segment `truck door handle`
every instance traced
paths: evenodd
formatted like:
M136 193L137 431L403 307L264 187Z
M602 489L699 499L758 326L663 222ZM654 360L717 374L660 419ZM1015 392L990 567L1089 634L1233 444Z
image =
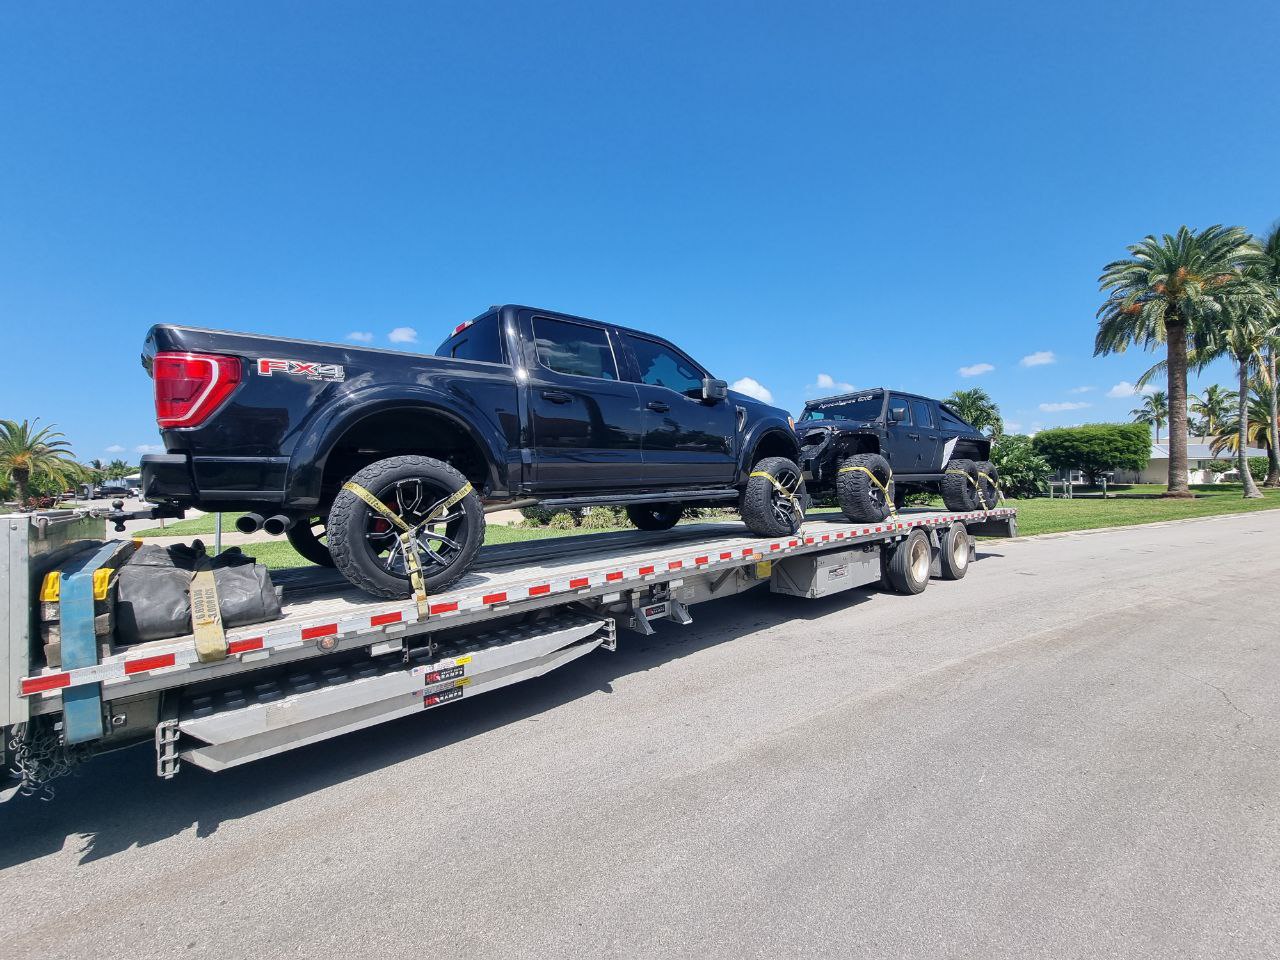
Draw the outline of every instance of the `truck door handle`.
M658 401L652 401L647 404L647 408L652 411L662 413L668 412L670 408L668 404Z
M561 391L553 390L543 390L540 395L545 399L553 403L560 404L565 404L571 402L572 398L570 394Z
M908 433L907 436L909 439L920 440L920 434L916 433Z

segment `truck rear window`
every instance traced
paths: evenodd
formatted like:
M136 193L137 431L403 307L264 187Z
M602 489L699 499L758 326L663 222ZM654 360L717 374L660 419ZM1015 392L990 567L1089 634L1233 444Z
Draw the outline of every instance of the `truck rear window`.
M445 341L436 352L437 355L457 359L495 363L505 363L499 320L497 314L490 314L478 319L457 334Z

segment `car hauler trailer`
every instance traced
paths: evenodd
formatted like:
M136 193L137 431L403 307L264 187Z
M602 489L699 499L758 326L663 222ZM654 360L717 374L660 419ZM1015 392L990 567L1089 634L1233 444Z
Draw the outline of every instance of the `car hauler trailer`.
M135 547L135 541L103 541L103 518L74 510L0 517L0 613L5 621L0 650L0 716L8 781L3 796L35 792L87 755L149 741L154 743L158 776L172 778L185 762L213 772L543 675L596 650L616 651L619 625L649 635L659 620L691 623L689 606L766 585L774 592L812 598L877 583L906 594L922 592L932 576L959 580L974 556L973 536L1016 536L1016 511L1005 507L967 513L907 509L880 523L850 523L838 514L812 514L794 536L760 539L736 523L693 523L662 532L627 531L537 540L484 548L476 568L446 593L418 602L376 600L352 588L333 571L317 567L274 573L283 594L283 618L225 631L215 657L192 636L117 646L115 627L115 572Z

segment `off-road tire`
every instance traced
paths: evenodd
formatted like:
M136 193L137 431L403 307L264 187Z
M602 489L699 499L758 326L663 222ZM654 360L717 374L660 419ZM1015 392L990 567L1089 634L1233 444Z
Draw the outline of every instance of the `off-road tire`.
M374 596L390 598L404 598L412 595L411 581L384 569L365 538L366 524L373 509L353 493L344 489L336 497L328 517L327 532L330 552L336 567L355 586ZM468 481L461 473L443 461L421 455L401 455L378 461L357 472L351 480L378 496L398 482L418 478L429 481L443 490L456 491ZM428 592L438 591L458 580L467 570L484 540L485 516L478 496L473 490L458 504L463 514L463 521L457 535L461 550L448 566L433 572L428 567L425 583Z
M665 503L663 504L639 504L626 506L626 513L631 523L638 529L648 531L661 531L671 529L681 518L684 511L683 505L679 503Z
M885 458L877 454L862 453L851 456L840 462L837 478L837 499L845 517L854 522L880 522L890 515L895 492L890 465ZM868 470L887 488L888 498L876 485L863 469Z
M915 595L924 591L929 584L932 549L928 536L924 530L917 528L912 530L908 537L893 547L886 565L887 580L892 589L899 593Z
M784 508L782 512L788 517L785 522L774 509L776 499L780 496L772 483L764 477L753 476L748 478L740 497L739 510L745 524L755 535L765 537L788 536L797 532L803 522L803 514ZM799 467L792 461L783 457L767 457L756 463L750 472L766 472L775 479L795 477L797 484L794 488L795 497L800 501L802 510L807 498ZM792 481L787 479L787 487L791 488Z
M976 484L978 479L976 466L973 461L965 459L953 459L948 463L940 484L943 501L948 510L955 512L969 512L979 509Z
M326 519L318 515L300 517L286 532L285 536L292 547L307 561L320 566L333 567L334 561L327 545L327 532Z
M990 461L976 461L975 466L978 473L978 488L981 492L981 501L977 509L982 509L984 504L987 510L994 509L999 503L998 473L996 468Z
M963 579L967 572L970 563L971 547L971 539L964 525L960 523L954 523L940 534L939 566L942 579L949 580Z

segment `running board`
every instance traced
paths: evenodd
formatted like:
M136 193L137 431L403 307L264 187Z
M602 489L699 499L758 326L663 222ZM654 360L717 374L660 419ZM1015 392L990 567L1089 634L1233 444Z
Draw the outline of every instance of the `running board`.
M674 490L661 493L623 494L547 499L540 501L540 506L548 508L561 508L614 505L628 505L654 503L681 503L690 501L729 500L737 501L738 491L733 488L678 491Z
M214 772L539 676L599 648L616 649L615 621L572 610L522 626L489 632L441 648L434 662L416 664L375 659L294 674L267 682L194 698L184 703L177 723L180 759Z

